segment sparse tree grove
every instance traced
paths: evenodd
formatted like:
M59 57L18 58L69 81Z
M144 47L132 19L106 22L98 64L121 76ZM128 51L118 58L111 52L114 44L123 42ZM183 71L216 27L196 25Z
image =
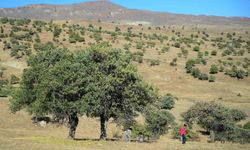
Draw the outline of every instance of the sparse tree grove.
M180 125L175 122L175 118L171 112L178 99L171 94L160 95L157 88L145 81L137 69L136 65L141 67L147 78L149 73L168 72L173 71L169 78L170 82L165 77L169 75L165 73L148 79L160 83L160 87L175 81L188 83L197 82L201 89L206 84L212 85L216 90L218 84L234 80L234 82L249 82L250 64L250 43L248 31L240 32L240 31L213 33L210 29L186 25L181 27L172 25L166 26L147 26L143 24L136 26L129 25L109 24L105 26L103 21L93 22L74 24L70 20L63 23L51 20L50 22L38 20L5 18L0 18L0 41L1 51L5 55L0 57L0 97L10 97L10 109L13 113L25 109L31 114L36 117L50 116L53 123L68 124L68 137L74 140L77 127L81 117L86 116L92 118L98 118L100 125L100 139L107 139L108 122L112 120L118 125L122 125L124 129L133 128L133 133L136 137L142 134L152 139L157 139L171 128L173 138L179 138ZM248 117L240 110L228 108L217 102L201 102L196 103L181 115L183 123L188 123L187 136L190 140L196 140L200 137L192 128L193 124L198 124L208 135L211 131L215 141L226 141L244 143L250 143L250 122L240 122ZM9 72L19 67L15 64L9 64L13 62L27 61L27 66L22 66L23 74ZM246 99L247 88L241 91L233 91L241 101ZM135 122L139 115L143 117L142 123ZM178 85L173 85L174 90L183 88ZM6 62L5 57L13 60ZM223 76L232 77L224 80ZM8 66L7 71L3 66ZM180 97L188 97L181 94ZM188 89L181 91L185 93ZM1 62L3 57L5 62Z

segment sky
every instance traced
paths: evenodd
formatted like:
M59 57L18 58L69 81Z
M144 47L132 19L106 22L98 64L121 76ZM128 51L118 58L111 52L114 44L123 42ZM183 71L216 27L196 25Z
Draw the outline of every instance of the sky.
M154 11L169 12L181 14L205 15L224 16L237 16L246 17L250 18L250 0L109 0L128 8L139 9L150 10ZM91 0L0 0L0 8L10 8L15 7L24 6L28 4L67 4L85 2Z

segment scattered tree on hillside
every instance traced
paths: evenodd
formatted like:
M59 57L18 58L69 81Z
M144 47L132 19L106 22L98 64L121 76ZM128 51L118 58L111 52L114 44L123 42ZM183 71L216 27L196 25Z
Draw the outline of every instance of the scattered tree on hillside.
M230 109L223 106L214 102L199 102L194 105L188 110L182 114L182 116L187 123L188 123L191 127L193 123L197 123L198 124L202 127L209 132L210 131L214 131L216 136L217 141L218 140L222 140L240 142L250 142L249 139L250 135L250 131L245 131L245 133L244 134L243 129L237 128L236 123L246 118L248 116L244 113L236 109Z
M87 79L88 86L85 88L86 92L84 99L86 104L86 108L85 108L87 116L96 117L100 117L101 134L99 138L104 139L107 137L107 122L111 117L115 118L123 118L127 120L127 121L131 121L135 115L136 111L143 111L145 106L149 103L153 103L157 98L157 94L153 87L152 87L143 81L142 77L137 74L137 69L133 66L129 55L123 53L119 50L109 49L97 47L92 47L92 48L80 54L78 59L83 65L84 63L86 68L85 72L88 74L84 77Z
M37 116L43 116L51 113L57 121L67 121L69 124L69 137L74 138L75 132L78 122L78 116L85 114L91 117L100 117L101 134L99 138L104 139L107 137L107 122L112 116L114 119L121 118L131 121L137 112L142 112L147 104L154 103L157 99L157 93L155 89L143 81L142 77L138 75L137 70L132 64L131 57L120 50L116 50L101 46L96 46L84 51L73 54L65 49L55 49L43 51L39 51L37 55L31 56L28 62L29 68L24 71L20 87L13 96L10 107L13 113L23 108L27 108L28 112Z

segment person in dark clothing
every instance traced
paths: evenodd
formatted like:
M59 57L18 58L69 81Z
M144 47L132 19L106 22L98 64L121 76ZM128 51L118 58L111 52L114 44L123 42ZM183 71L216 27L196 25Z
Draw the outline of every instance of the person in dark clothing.
M70 139L74 139L75 137L76 128L78 124L79 119L78 118L77 113L72 113L69 117L69 126L70 130L69 131L69 137Z

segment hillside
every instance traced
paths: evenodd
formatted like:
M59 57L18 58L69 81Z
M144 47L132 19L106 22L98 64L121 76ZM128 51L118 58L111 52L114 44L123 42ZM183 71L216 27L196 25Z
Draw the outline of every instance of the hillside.
M108 1L97 1L93 2L89 2L67 5L49 5L45 4L37 5L29 5L24 7L12 8L0 8L0 17L26 18L34 19L57 20L100 20L107 22L115 22L125 24L141 24L164 25L170 25L175 24L183 25L188 24L219 25L250 26L250 19L242 17L226 17L206 16L202 16L187 15L168 13L147 11L145 10L139 10L129 9L113 3Z
M84 117L80 117L80 123L78 128L76 137L79 140L72 141L65 138L67 134L67 126L58 126L49 124L46 128L41 127L32 123L30 115L23 111L19 112L16 114L11 114L7 107L8 105L8 99L4 98L0 98L0 110L1 114L0 121L0 149L7 150L21 150L34 149L45 150L49 149L58 150L121 150L133 149L140 150L151 150L155 149L159 150L170 149L174 149L178 150L184 148L188 150L215 150L213 149L222 150L249 149L250 145L246 144L220 143L207 143L206 141L192 142L189 141L185 146L181 145L179 140L172 139L167 135L163 136L158 142L150 143L136 143L134 142L130 143L122 141L95 141L99 138L99 134L94 127L99 127L99 123L97 119L91 119ZM121 130L117 129L116 124L110 123L108 132L110 137L111 137L117 133L121 134Z
M240 109L248 115L247 122L250 118L250 79L249 75L250 71L250 43L249 26L242 27L224 26L222 29L220 25L170 25L158 26L144 25L124 25L99 21L66 20L48 21L20 19L1 18L0 27L0 71L3 73L0 79L11 81L11 75L21 77L24 69L27 68L26 60L33 54L46 48L65 47L72 51L83 50L91 45L98 43L106 44L114 48L119 48L130 54L143 77L148 82L159 88L160 94L170 93L179 98L177 99L175 108L170 111L175 115L177 123L182 123L180 114L185 111L196 102L201 101L215 101L228 107ZM71 141L65 140L67 133L67 127L57 127L50 124L45 128L33 125L31 120L31 116L24 111L19 112L11 115L8 109L9 98L0 98L1 121L0 126L0 149L25 149L29 148L36 149L80 149L83 147L87 149L108 149L111 147L114 149L164 149L167 147L170 149L183 149L182 145L180 145L178 140L172 140L170 134L165 135L156 143L147 143L139 145L136 143L114 142L81 141ZM225 144L215 143L207 146L207 136L200 135L201 142L190 142L186 149L249 149L249 144L243 145L227 143ZM93 127L99 128L96 118L92 119L81 117L80 121L80 125L77 131L77 138L83 139L87 138L96 139L98 135ZM113 137L116 131L122 131L110 122L109 137ZM186 63L191 59L195 62L190 73L187 73ZM217 67L217 72L211 73L210 69L213 64ZM12 86L18 86L14 82Z

